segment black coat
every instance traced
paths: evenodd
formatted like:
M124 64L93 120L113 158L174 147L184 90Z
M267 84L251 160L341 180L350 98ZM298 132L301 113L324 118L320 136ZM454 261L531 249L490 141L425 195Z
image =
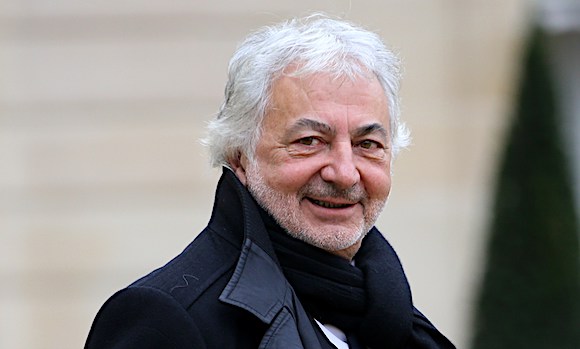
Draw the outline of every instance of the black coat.
M85 349L102 349L253 348L302 348L313 349L333 347L305 311L282 272L263 222L254 200L232 172L226 170L218 185L212 216L208 225L192 243L178 256L163 267L153 272L112 296L103 306L96 317L85 345Z

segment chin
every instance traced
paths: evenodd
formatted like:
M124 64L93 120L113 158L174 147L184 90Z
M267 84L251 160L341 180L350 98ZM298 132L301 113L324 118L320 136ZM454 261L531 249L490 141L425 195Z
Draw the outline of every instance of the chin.
M332 253L350 248L356 245L366 235L367 231L363 229L349 230L337 230L333 227L323 228L309 228L297 230L285 228L290 235L309 244Z

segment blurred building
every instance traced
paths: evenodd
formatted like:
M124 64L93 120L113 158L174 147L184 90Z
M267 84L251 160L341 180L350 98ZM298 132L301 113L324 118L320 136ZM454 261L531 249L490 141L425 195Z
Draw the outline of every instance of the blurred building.
M417 306L460 347L468 345L473 291L479 276L497 150L503 145L503 129L509 115L521 44L531 16L531 6L527 0L347 1L320 0L169 2L143 1L88 2L67 0L41 1L0 0L0 348L81 348L98 308L113 292L178 254L208 221L219 170L209 168L204 149L198 143L205 125L220 106L228 59L244 36L257 27L315 10L346 17L379 33L404 58L403 115L413 133L413 146L396 160L392 196L378 225L398 251L409 277Z

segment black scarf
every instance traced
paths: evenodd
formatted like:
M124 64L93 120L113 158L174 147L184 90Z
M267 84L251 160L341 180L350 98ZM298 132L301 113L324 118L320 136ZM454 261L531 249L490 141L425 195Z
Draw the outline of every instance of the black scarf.
M345 259L291 237L284 232L269 215L263 212L263 217L278 258L286 276L304 307L314 318L322 322L334 325L346 332L351 348L357 347L356 341L363 347L376 348L403 348L410 338L413 326L413 308L410 289L399 260L391 246L376 229L372 229L364 239L361 247L355 257L355 266Z

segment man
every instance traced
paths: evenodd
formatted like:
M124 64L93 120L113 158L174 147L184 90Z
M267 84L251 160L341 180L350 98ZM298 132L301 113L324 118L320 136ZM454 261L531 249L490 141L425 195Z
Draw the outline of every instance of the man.
M225 168L217 188L212 216L208 225L192 243L174 260L111 297L97 315L87 341L87 348L455 348L412 304L410 289L399 261L393 249L373 226L389 195L392 158L408 143L408 133L400 121L398 104L399 70L397 57L386 48L377 35L342 21L316 15L265 28L247 38L234 55L230 63L224 103L217 117L210 125L207 140L213 165Z

